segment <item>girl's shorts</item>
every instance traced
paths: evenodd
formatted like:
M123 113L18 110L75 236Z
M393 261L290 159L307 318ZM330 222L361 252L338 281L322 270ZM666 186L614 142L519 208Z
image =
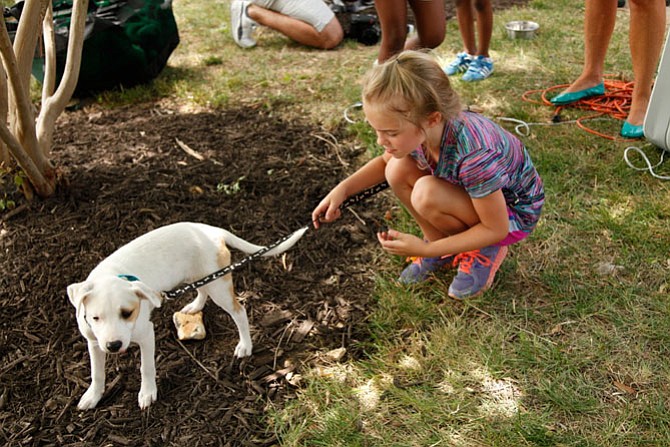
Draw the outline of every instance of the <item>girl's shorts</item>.
M511 245L520 241L526 238L530 233L526 231L519 230L519 226L518 219L515 213L508 208L509 224L509 231L507 236L501 241L494 245L500 246L504 246Z

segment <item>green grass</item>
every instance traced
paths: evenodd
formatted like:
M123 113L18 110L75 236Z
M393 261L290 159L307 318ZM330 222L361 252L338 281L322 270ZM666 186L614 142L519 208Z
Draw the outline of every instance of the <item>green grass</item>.
M514 118L534 124L524 140L545 183L547 200L542 221L529 239L514 247L498 276L494 288L483 297L460 304L445 298L451 275L408 292L392 282L401 267L400 260L381 256L373 309L369 319L370 340L361 341L366 357L333 365L315 365L302 371L302 384L297 398L282 408L273 408L267 418L284 446L670 446L669 376L670 315L670 198L668 184L629 168L622 159L627 143L607 140L580 130L574 123L549 126L554 109L521 100L523 93L570 82L581 70L583 44L581 0L533 0L526 8L496 11L492 51L497 71L490 79L476 85L453 81L466 104L479 107L489 118ZM152 99L175 104L182 110L261 104L280 114L327 128L341 124L344 109L359 99L361 76L376 57L377 48L346 43L333 52L305 49L268 30L260 30L258 47L244 52L235 46L228 32L228 1L182 0L174 4L182 41L162 75L152 85L101 95L97 102L110 106ZM628 45L628 11L621 9L607 60L608 72L632 78ZM532 19L541 25L536 40L514 42L506 37L504 23L516 19ZM461 48L457 25L453 19L447 23L447 39L435 52L446 61ZM361 121L348 126L353 140L375 152L373 132ZM405 212L397 208L393 225L405 231L417 231ZM592 124L615 135L621 122L606 120ZM637 143L655 163L660 153L648 144ZM567 110L562 118L575 119L581 114ZM667 176L670 171L667 162L658 169ZM513 131L514 124L500 120L501 125ZM360 112L351 115L360 121Z

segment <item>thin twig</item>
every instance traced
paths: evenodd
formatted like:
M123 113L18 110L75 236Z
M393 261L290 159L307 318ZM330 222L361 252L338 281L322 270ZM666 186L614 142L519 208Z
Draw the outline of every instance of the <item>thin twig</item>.
M208 160L217 165L221 165L223 164L214 159L205 156L196 151L177 138L175 138L177 145L187 154L195 158L200 161Z
M191 358L195 363L199 366L211 377L216 381L219 382L219 378L217 377L196 358L185 346L176 336L175 339L178 343Z
M28 208L28 205L24 203L13 209L4 214L6 215L0 217L0 222L3 221L7 221L13 217L24 211Z
M331 134L329 133L325 133L330 136L335 141L331 141L317 134L312 134L314 137L332 146L339 161L344 167L349 167L349 163L343 160L340 154L339 149L336 138Z
M351 212L355 217L357 219L365 226L367 226L366 222L352 209L351 208L347 208L347 210Z
M201 161L205 160L205 157L201 154L194 150L177 138L175 138L175 140L178 146L187 154Z
M278 358L278 354L280 351L280 347L285 334L288 330L293 324L292 320L286 326L282 332L281 336L280 337L274 354L273 365L273 370L276 370L277 362Z

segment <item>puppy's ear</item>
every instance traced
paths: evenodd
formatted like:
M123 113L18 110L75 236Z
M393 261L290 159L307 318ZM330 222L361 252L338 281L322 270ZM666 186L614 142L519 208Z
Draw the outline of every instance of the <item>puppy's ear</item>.
M146 299L156 308L160 308L162 303L162 297L160 292L156 291L149 287L145 284L140 281L134 281L131 283L134 293L141 299Z
M67 292L69 300L76 309L76 316L78 317L84 300L88 294L91 290L93 285L88 280L83 282L70 284L67 288Z

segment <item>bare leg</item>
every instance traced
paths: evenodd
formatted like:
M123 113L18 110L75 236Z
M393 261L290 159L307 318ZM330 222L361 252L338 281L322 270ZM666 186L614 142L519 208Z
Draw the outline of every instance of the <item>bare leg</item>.
M423 48L437 48L443 41L445 36L446 16L445 6L443 0L408 0L415 17L417 33L405 42L404 49L411 50Z
M463 231L476 224L479 220L469 196L463 189L431 176L427 171L420 170L414 161L406 157L402 159L392 159L388 162L385 173L387 179L394 193L413 217L421 229L425 239L431 241L443 238Z
M564 92L573 92L593 87L602 82L604 73L604 63L607 50L614 28L616 20L617 3L612 0L586 0L586 6L584 26L585 49L584 52L584 65L581 74Z
M491 0L475 0L475 7L477 14L477 25L478 43L476 53L469 53L489 57L489 50L493 29L493 12Z
M402 159L391 159L387 164L385 174L387 180L393 192L403 204L407 210L414 218L421 229L425 238L429 240L435 240L446 236L419 215L413 206L411 201L412 191L417 180L425 176L430 175L428 171L419 170L415 162L406 157Z
M407 32L407 5L406 0L375 0L375 4L381 28L381 40L379 53L377 58L378 62L383 62L404 49Z
M431 175L418 179L412 192L411 198L413 209L434 228L439 229L438 234L430 234L426 236L428 240L433 240L462 232L475 225L480 221L476 212L471 198L463 188L440 179Z
M666 19L666 9L664 0L630 0L629 6L630 10L630 25L629 40L635 84L633 89L631 106L627 120L631 125L642 125L650 98L652 86L663 43Z
M320 33L311 25L298 19L264 8L254 4L250 4L247 10L249 17L261 25L275 30L285 35L291 39L301 44L322 49L331 49L337 46L343 40L343 31L339 22L336 18L332 19Z
M469 55L477 55L477 43L475 37L473 8L470 0L456 0L456 12L459 29L460 34L464 45L464 49Z

